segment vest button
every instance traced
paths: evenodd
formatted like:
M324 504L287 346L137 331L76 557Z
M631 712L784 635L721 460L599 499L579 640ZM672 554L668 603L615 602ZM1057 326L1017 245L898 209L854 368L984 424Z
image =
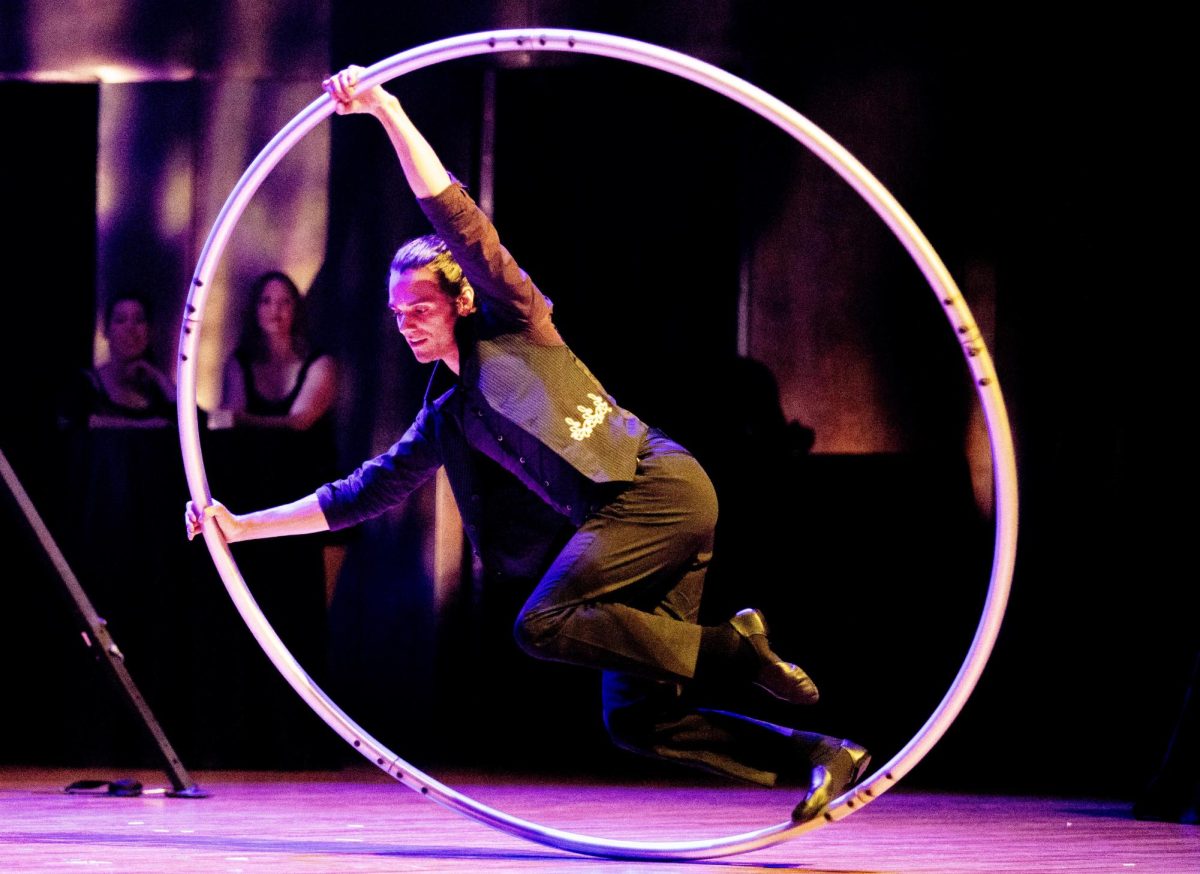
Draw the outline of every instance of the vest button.
M520 457L518 462L522 465L523 465L527 462L526 461L524 457Z

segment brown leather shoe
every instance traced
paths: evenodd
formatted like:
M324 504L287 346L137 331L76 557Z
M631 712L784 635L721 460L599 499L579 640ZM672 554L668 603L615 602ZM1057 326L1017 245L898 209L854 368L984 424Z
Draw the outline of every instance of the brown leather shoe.
M841 795L860 780L871 760L870 753L863 747L849 740L843 740L835 746L815 753L814 760L826 757L826 761L814 765L811 776L809 790L793 811L792 820L798 823L807 821L819 815L833 799Z
M813 681L799 666L782 660L771 650L768 643L766 622L761 612L756 609L744 609L728 621L738 633L748 640L757 654L760 663L754 681L757 685L776 697L789 703L805 705L814 704L819 700L819 692Z

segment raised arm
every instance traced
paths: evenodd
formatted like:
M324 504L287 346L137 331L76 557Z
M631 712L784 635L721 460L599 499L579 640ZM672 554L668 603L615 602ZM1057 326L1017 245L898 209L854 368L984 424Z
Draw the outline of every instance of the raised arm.
M335 111L339 114L367 113L378 119L387 133L399 159L410 188L418 198L435 197L451 185L451 179L437 155L403 110L398 99L379 86L360 93L356 87L364 68L352 66L323 81L323 88L335 99Z
M384 127L393 145L409 185L438 234L446 243L474 288L477 304L501 324L531 330L537 342L554 345L562 342L553 327L549 303L500 242L494 227L461 186L456 185L429 144L404 112L397 98L378 86L360 94L356 88L363 68L350 67L324 81L323 87L335 100L338 114L367 113L377 118Z
M131 376L134 382L144 386L144 392L148 397L156 393L161 395L164 402L173 405L176 401L176 388L174 382L162 371L149 362L142 360L132 363Z

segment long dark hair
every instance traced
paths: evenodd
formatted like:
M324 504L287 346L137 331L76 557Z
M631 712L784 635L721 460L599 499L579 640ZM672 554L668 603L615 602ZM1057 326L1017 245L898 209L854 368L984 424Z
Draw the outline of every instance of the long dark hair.
M263 334L258 324L257 309L263 294L270 283L278 282L286 289L294 304L291 334L292 349L302 360L309 354L311 345L308 337L305 302L296 283L286 274L280 271L269 271L256 278L249 289L248 301L235 354L239 359L247 361L260 361L266 357L267 349Z

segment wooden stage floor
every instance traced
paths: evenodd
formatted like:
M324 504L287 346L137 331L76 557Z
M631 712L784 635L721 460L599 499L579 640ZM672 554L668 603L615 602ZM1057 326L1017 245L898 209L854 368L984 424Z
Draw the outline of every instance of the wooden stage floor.
M167 785L161 773L0 768L0 871L241 872L544 871L578 872L799 870L813 872L1133 872L1137 874L1186 874L1200 871L1200 827L1133 821L1125 804L1101 801L916 793L899 788L846 819L783 844L738 857L682 863L608 861L571 855L513 839L437 806L371 769L313 773L203 772L192 775L212 796L203 800L66 795L61 788L77 778L135 777L149 788ZM477 773L443 777L450 785L508 812L567 829L615 837L665 840L730 834L785 820L795 799L796 790L767 790L702 783L668 786L532 781Z

